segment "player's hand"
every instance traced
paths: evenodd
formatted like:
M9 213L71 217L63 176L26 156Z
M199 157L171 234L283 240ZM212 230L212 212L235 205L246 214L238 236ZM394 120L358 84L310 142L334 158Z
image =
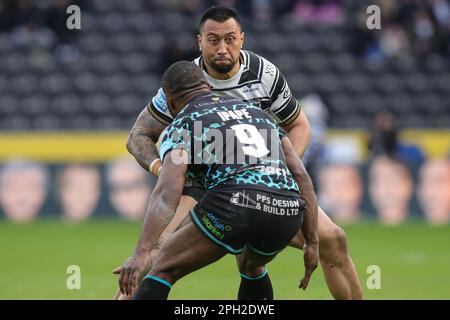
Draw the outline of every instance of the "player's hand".
M123 265L120 274L119 281L119 285L121 293L127 295L131 297L134 292L148 268L151 263L151 257L150 253L146 254L135 255L127 259Z
M122 271L122 266L120 266L116 268L111 272L114 274L120 275L120 274Z
M306 289L309 283L310 278L315 269L317 268L319 259L319 251L318 244L313 244L311 245L305 244L303 248L304 253L304 257L305 273L303 278L300 282L299 287L300 288L304 290Z

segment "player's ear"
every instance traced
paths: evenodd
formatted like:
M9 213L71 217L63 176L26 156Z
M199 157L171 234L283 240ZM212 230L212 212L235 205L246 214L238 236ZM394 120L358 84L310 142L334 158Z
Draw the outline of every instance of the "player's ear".
M177 113L176 107L174 101L172 97L168 96L167 97L167 105L169 109L169 111L172 115L176 115Z
M241 50L242 48L244 43L245 37L244 31L243 33L242 31L240 35L241 39Z
M200 34L197 34L197 41L200 53L202 51L201 48L201 40L202 38Z

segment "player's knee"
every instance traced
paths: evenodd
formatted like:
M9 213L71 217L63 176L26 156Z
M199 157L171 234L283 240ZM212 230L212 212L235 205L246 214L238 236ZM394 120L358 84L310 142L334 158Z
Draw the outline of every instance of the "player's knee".
M250 264L246 264L239 268L240 273L244 275L252 278L256 278L262 275L265 271L265 267L263 266L258 266Z
M337 225L333 225L333 227L328 230L323 235L320 239L321 250L323 249L327 250L331 250L336 253L342 253L347 254L347 237L345 231Z
M245 259L244 257L240 256L239 255L237 259L238 261L238 268L240 273L247 276L254 278L258 277L259 276L265 271L265 267L260 264L262 263L258 263L249 259Z

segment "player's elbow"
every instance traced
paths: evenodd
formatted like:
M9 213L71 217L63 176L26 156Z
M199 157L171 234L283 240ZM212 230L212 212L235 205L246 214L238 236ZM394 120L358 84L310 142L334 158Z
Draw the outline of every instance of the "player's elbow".
M296 179L302 181L311 181L310 177L301 159L296 156L291 156L286 158L287 162L288 162L288 166L291 172Z
M134 155L134 130L131 130L131 131L128 136L128 138L126 144L126 148L128 152L132 155Z
M135 128L132 128L132 129L129 134L128 137L126 144L126 148L131 155L135 156L138 152L141 139L145 134L142 131Z
M311 125L303 111L300 116L301 120L299 123L299 127L300 126L305 139L308 143L308 145L311 139L312 133Z

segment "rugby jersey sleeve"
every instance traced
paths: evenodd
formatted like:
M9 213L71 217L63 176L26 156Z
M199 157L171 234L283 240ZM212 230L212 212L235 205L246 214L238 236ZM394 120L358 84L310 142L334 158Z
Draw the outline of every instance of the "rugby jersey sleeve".
M292 94L285 78L281 72L277 67L267 60L263 59L265 65L264 68L264 82L269 90L270 100L270 104L268 111L280 126L286 126L296 119L302 109L296 98Z
M148 111L153 115L153 117L162 123L166 125L169 125L172 121L173 119L168 108L167 104L167 100L162 88L160 88L157 93L151 100L147 106Z
M159 151L160 153L160 158L163 162L165 157L170 151L177 150L183 150L187 151L190 157L191 151L191 129L190 122L185 119L177 117L173 122L167 129L166 133L162 140Z

